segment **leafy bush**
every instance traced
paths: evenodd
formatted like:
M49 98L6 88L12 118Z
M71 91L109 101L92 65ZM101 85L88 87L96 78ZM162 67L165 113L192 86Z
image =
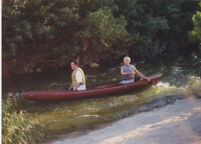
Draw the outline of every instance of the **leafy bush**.
M39 122L28 118L26 113L22 111L17 112L16 110L15 103L14 101L8 98L8 99L2 101L2 143L5 144L34 144L39 143L42 136L41 132L39 130Z
M194 12L196 11L198 2L196 1L168 0L170 1L164 0L115 0L116 3L119 8L120 9L116 11L116 15L122 14L126 18L128 25L127 29L132 39L132 55L135 57L153 58L154 57L166 55L171 55L175 54L176 55L187 52L191 49L191 45L188 39L187 31L192 30L192 23L191 18Z
M94 55L98 55L99 51L103 60L107 60L111 53L115 55L118 59L120 55L121 47L126 46L127 40L126 20L121 16L115 18L111 12L118 8L114 4L113 0L94 0L90 1L70 0L22 0L12 3L12 0L3 1L3 33L2 31L3 39L3 57L9 59L11 62L16 61L14 69L17 71L29 71L26 69L36 69L46 65L58 66L62 66L85 50L84 49L87 40L92 40L92 43L87 44L95 49ZM30 59L37 56L39 58ZM86 51L90 53L92 51ZM111 49L112 47L116 50ZM55 61L55 63L50 63ZM83 57L87 56L87 54Z
M83 47L83 49L89 52L99 56L102 60L106 60L110 61L112 56L114 58L113 59L121 57L122 55L126 53L128 49L125 49L128 47L124 47L128 42L128 33L126 29L127 22L126 21L123 17L115 18L112 13L110 9L100 9L94 12L89 12L88 16L84 19L84 26L85 26L84 30L78 32L78 35L81 42L85 42L86 46L87 47ZM121 44L117 45L115 44L119 42L121 42ZM96 58L91 58L94 59Z
M2 40L3 60L7 59L8 66L11 71L22 71L21 73L30 71L32 69L40 69L58 66L63 66L73 58L81 56L82 62L87 63L100 60L107 61L114 61L124 55L129 53L130 56L146 59L161 56L168 56L185 54L189 54L194 50L194 46L189 40L187 32L193 29L192 15L198 11L193 19L194 23L194 29L191 37L199 43L199 19L198 1L168 0L19 0L15 1L11 0L2 0Z
M199 50L201 54L201 11L197 11L196 14L193 15L192 19L194 26L192 32L189 34L192 41L197 42L199 46ZM199 4L199 5L201 9L201 1Z

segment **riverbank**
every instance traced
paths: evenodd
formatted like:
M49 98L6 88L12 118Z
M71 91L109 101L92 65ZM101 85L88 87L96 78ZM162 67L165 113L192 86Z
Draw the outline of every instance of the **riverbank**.
M181 100L177 100L175 104L160 108L155 109L149 112L145 112L123 119L116 122L104 128L98 130L92 131L83 135L77 135L76 133L70 137L61 139L53 142L45 143L48 144L72 144L70 143L77 144L131 144L135 143L140 144L148 143L150 144L154 143L167 144L171 144L175 143L176 144L180 143L184 144L195 143L201 143L201 99L191 97Z
M191 59L186 59L182 62L176 60L172 60L167 62L160 61L157 63L141 63L137 64L137 68L144 74L147 75L159 73L163 73L164 76L157 85L153 85L149 87L117 96L83 100L77 101L64 101L56 103L44 103L29 101L19 98L18 101L18 109L27 112L29 119L33 120L37 120L42 128L44 136L42 139L43 142L49 142L55 140L60 140L66 138L72 138L72 135L78 137L83 134L105 128L115 122L146 111L151 111L154 109L173 103L178 99L183 99L187 97L191 97L193 96L200 97L201 80L200 77L201 61L196 63ZM70 84L70 71L68 74L66 69L64 70L55 70L54 72L42 73L35 75L28 75L16 78L14 84L16 88L16 91L12 90L11 92L13 96L20 96L20 92L29 91L64 88ZM91 85L99 83L103 83L120 80L119 66L115 66L113 67L101 67L93 70L91 69L86 69L87 84Z

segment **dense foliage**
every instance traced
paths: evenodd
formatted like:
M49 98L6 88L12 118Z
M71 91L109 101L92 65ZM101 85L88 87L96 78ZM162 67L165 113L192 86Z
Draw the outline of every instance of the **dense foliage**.
M193 40L191 41L197 42L199 46L199 51L201 55L201 2L199 3L200 9L200 10L195 13L197 14L194 14L192 19L194 26L192 32L189 34L191 39Z
M165 0L115 0L120 10L115 15L123 14L127 20L128 24L127 30L131 34L132 40L132 48L131 48L133 56L138 57L147 57L151 58L162 55L162 56L167 55L175 55L179 53L184 52L183 53L191 51L191 45L189 41L188 42L188 37L187 33L192 27L192 23L191 19L197 7L198 2L194 1L172 0L169 1Z
M200 25L200 14L198 1L172 0L169 1L165 0L17 0L3 0L2 19L3 17L3 59L9 68L10 72L17 72L22 73L34 69L47 67L62 66L66 65L70 59L80 57L85 65L92 62L109 61L113 61L121 57L126 54L136 58L152 58L160 56L165 56L185 54L189 54L193 51L198 51L198 48L191 42L196 42L200 43L200 35L199 31ZM190 34L191 39L188 38Z
M115 18L112 13L112 9L109 8L112 2L113 1L101 1L95 0L91 1L79 0L27 0L16 1L10 0L7 1L3 1L3 47L3 55L7 58L14 59L15 70L25 72L32 68L42 67L46 65L54 66L60 64L65 65L67 61L78 56L82 56L81 52L88 53L92 53L91 57L86 59L86 63L91 60L99 61L100 57L104 60L108 60L114 53L117 58L123 54L120 50L125 47L128 41L126 27L126 21L122 16ZM22 70L18 67L23 58L28 60L21 62Z
M39 130L39 125L38 121L32 120L29 118L28 117L26 113L22 111L17 111L15 106L15 102L11 99L8 98L8 99L2 101L2 144L34 144L39 143L42 136L42 135Z

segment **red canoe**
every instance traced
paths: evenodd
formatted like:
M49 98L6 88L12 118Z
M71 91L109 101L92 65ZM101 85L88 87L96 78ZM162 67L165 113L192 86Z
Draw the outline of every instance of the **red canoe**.
M32 91L22 93L22 96L27 99L31 100L44 101L49 101L68 100L76 100L86 98L92 97L90 98L101 96L101 95L118 94L124 92L126 92L149 85L153 83L156 83L162 76L162 74L157 74L155 75L147 76L151 81L144 80L144 79L136 81L136 82L124 85L117 85L118 82L109 83L105 84L96 85L88 87L87 90L81 91L74 91L76 92L65 90L50 90Z

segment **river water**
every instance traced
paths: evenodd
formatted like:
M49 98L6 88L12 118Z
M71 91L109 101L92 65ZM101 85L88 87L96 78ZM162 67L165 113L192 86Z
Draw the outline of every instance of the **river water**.
M178 58L178 59L162 61L146 62L142 61L136 64L137 69L146 75L160 73L164 73L163 77L157 84L138 90L121 95L92 99L87 99L76 101L67 101L51 103L47 102L37 102L20 99L19 105L21 109L26 110L31 118L38 120L43 127L44 132L46 136L45 140L55 139L61 134L69 135L74 132L78 132L80 133L96 129L123 118L142 112L153 110L154 108L161 107L174 102L178 99L181 99L193 96L199 98L201 97L201 59L197 58ZM15 79L16 91L19 92L31 90L51 89L64 88L70 85L70 68L66 68L65 70L50 72L44 72L46 73L36 75L19 77ZM120 80L121 79L120 72L120 68L118 65L110 66L93 69L92 68L84 69L87 79L87 84L101 83Z

